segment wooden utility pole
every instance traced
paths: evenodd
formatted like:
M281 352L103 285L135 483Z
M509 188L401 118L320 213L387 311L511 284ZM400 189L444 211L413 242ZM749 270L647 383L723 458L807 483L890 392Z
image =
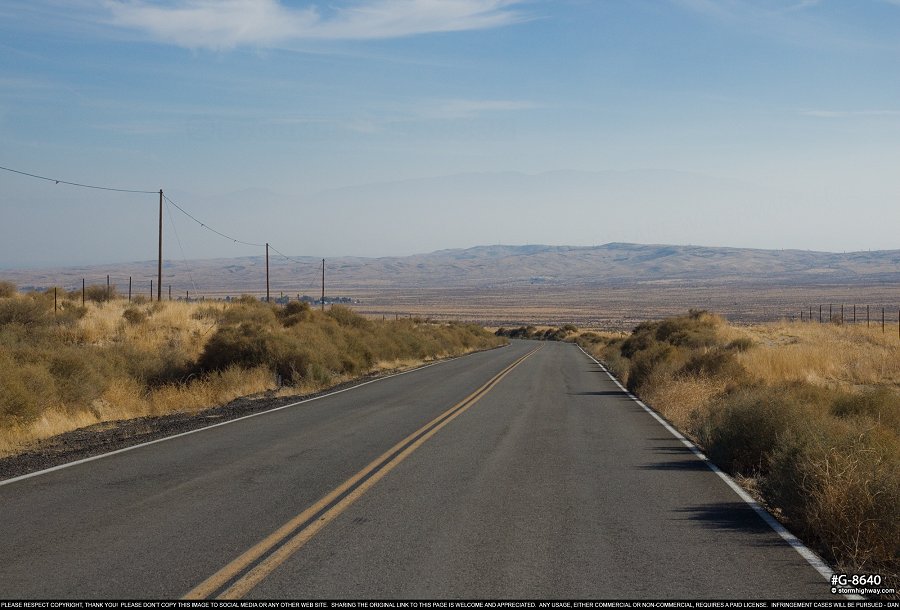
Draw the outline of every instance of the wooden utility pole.
M159 189L159 229L158 252L158 266L157 289L157 302L161 301L161 288L162 284L161 280L162 272L162 256L163 238L162 234L163 228L163 190ZM152 286L151 288L151 301L152 299Z
M321 310L324 311L325 300L325 260L323 257L322 262L322 280L321 303Z
M267 241L265 245L266 251L266 303L270 302L270 289L269 266L269 244Z

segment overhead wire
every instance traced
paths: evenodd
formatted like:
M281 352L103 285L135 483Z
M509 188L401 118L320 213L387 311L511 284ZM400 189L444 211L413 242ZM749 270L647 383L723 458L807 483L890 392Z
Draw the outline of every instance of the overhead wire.
M181 252L183 262L189 277L190 281L195 293L198 293L199 291L193 277L190 265L188 264L181 240L180 239L174 219L168 200L166 204L168 214L167 215L172 229Z
M31 173L7 167L0 165L0 170L50 182L82 188L116 192L140 194L162 194L163 198L167 203L169 221L174 233L193 288L197 292L198 290L190 268L187 264L186 256L169 206L173 206L190 219L202 227L232 242L252 247L258 247L262 248L267 246L274 252L289 261L305 266L307 262L285 255L270 244L250 242L238 239L215 229L194 216L160 190L129 189L95 185L58 179Z
M253 247L258 247L263 248L267 247L275 253L287 260L300 265L306 265L308 263L284 254L269 243L256 243L244 241L233 237L217 230L203 222L188 212L171 199L168 195L163 194L163 197L166 201L202 227L220 236L233 242Z
M309 264L308 261L302 261L284 254L278 250L273 246L269 243L269 248L277 254L285 259L300 265L305 265ZM318 277L318 267L316 267L314 272L312 276L311 284L308 285L312 287L312 291L315 295L316 281Z
M26 172L6 167L0 166L0 170L6 171L34 178L52 182L56 184L62 184L84 188L108 191L143 194L156 194L160 191L129 189L93 185L62 180L39 175Z
M233 242L253 247L265 247L266 244L254 243L240 240L217 230L198 219L185 210L165 194L163 194L164 199L192 220L204 228L220 236Z
M291 261L295 263L303 265L307 264L307 263L286 255L281 252L274 247L270 244L268 244L270 249L279 255L287 260Z

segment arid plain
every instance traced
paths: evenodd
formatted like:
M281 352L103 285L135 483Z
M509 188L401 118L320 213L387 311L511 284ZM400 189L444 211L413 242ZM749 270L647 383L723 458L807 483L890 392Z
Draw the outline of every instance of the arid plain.
M867 305L870 323L880 325L882 307L887 321L896 328L900 306L900 251L837 253L686 246L609 244L595 247L542 246L489 246L402 257L327 259L325 265L325 300L346 296L358 312L373 317L421 316L442 320L465 320L489 326L573 323L583 328L625 330L644 320L657 319L696 308L712 310L734 323L753 323L813 316L814 321L831 317L851 322L865 323ZM264 257L163 262L163 297L182 298L218 299L243 294L266 295L266 265ZM156 277L156 261L68 268L3 270L0 274L22 288L80 290L83 277L88 285L105 284L107 274L120 295L127 293L129 276L134 294L149 295L150 281ZM322 258L271 256L269 286L272 298L307 296L318 300L322 289Z

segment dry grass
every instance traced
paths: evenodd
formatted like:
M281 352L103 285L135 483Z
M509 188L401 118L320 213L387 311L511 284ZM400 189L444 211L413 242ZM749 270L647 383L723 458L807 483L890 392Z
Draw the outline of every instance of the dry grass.
M900 341L895 335L883 334L879 328L867 328L863 325L836 325L812 323L787 323L783 322L745 328L738 331L752 339L758 346L740 355L740 361L754 377L768 383L787 380L802 381L831 386L838 385L845 388L881 385L900 385Z
M692 378L684 377L677 377L669 378L663 383L650 387L642 394L642 398L652 404L666 404L665 416L681 428L688 429L692 426L692 422L713 408L715 401L725 393L726 384L723 380L713 377L704 376Z
M17 295L5 284L0 302L0 456L17 453L36 440L98 423L178 412L192 412L226 403L236 398L271 390L280 395L314 392L368 373L414 367L422 362L497 345L501 340L474 326L429 324L408 320L383 322L367 320L344 308L335 307L325 314L294 303L287 307L269 306L252 298L227 303L144 302L130 304L123 300L89 302L83 309L79 300L63 300L61 310L54 313L52 293Z

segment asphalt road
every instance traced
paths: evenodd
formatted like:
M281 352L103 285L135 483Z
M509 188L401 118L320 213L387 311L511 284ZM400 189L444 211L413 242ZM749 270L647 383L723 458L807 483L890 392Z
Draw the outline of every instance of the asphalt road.
M510 347L467 356L292 407L0 486L0 598L175 598L179 597L318 598L833 598L828 583L707 466L621 390L574 345L515 341Z

